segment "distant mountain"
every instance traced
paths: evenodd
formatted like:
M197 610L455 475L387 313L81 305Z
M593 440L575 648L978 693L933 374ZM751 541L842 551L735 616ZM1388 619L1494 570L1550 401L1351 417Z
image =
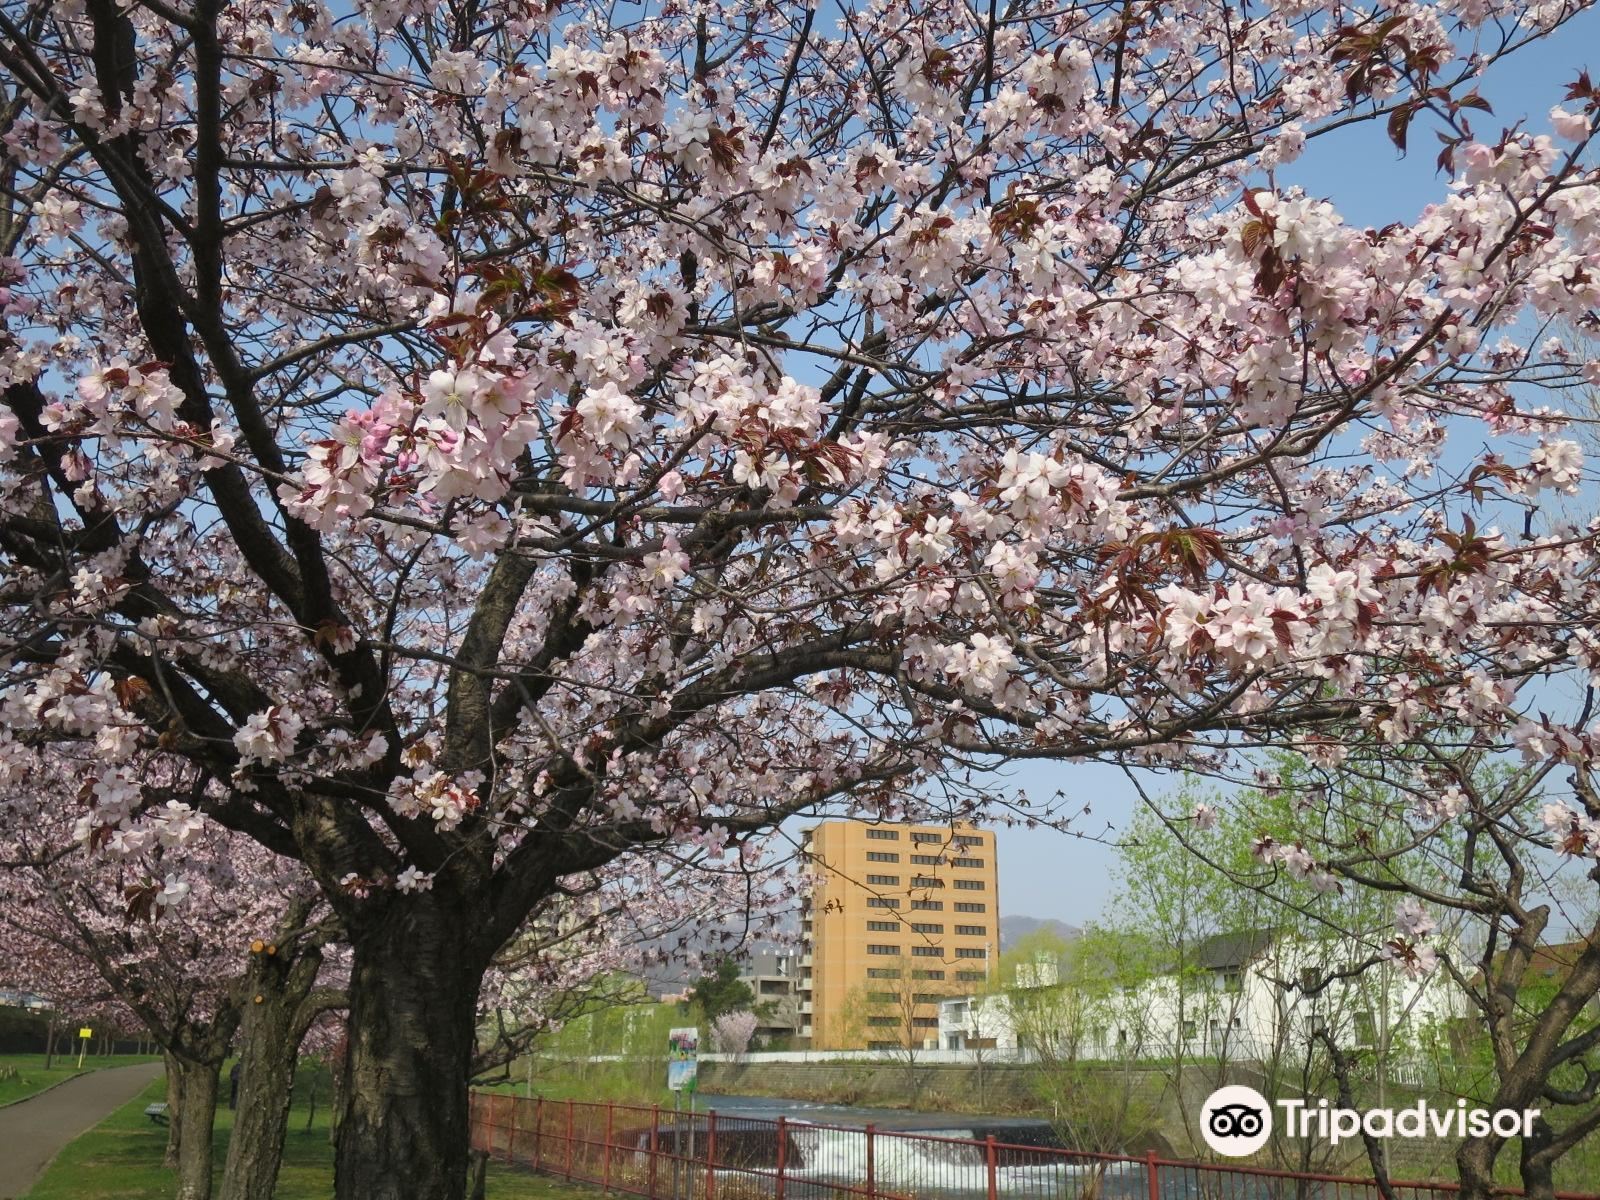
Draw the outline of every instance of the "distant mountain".
M1082 933L1079 927L1052 918L1039 918L1023 915L1001 916L999 921L1000 947L1002 951L1009 949L1021 939L1041 930L1054 935L1068 942Z

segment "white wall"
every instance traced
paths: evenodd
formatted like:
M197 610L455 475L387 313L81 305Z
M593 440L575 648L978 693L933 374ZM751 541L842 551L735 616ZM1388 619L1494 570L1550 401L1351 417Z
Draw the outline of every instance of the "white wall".
M1260 1061L1304 1048L1317 1024L1328 1027L1341 1047L1387 1045L1391 1062L1403 1061L1424 1034L1450 1018L1466 1015L1465 1001L1442 971L1417 981L1389 963L1374 965L1352 979L1335 981L1312 998L1293 986L1307 967L1323 973L1342 965L1333 945L1308 940L1284 939L1242 970L1230 986L1223 972L1194 972L1184 978L1162 975L1133 990L1079 1003L1062 989L1059 1006L1037 1002L1038 992L1022 991L1013 1010L1013 996L1002 994L941 1005L940 1047L950 1046L953 1036L963 1046L973 1038L993 1038L1002 1052L1016 1052L1022 1042L1042 1035L1041 1020L1054 1020L1062 1043L1077 1043L1064 1053L1083 1061L1197 1057Z

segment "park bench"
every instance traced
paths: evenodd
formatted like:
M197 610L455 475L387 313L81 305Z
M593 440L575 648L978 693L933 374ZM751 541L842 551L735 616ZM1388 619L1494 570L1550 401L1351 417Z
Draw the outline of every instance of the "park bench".
M158 1125L165 1125L169 1123L169 1105L165 1102L156 1102L146 1106L143 1113Z

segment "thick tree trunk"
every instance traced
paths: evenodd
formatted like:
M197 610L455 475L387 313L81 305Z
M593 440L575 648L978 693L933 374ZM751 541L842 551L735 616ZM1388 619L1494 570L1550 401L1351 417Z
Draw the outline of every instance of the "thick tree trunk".
M178 1166L182 1136L182 1094L183 1078L176 1059L170 1052L162 1051L166 1069L166 1100L168 1107L168 1135L163 1164L166 1168L176 1170Z
M296 955L288 948L259 945L253 948L240 1029L238 1101L234 1127L229 1143L222 1190L223 1200L273 1200L290 1112L295 1066L310 1014L305 1008L323 958L319 947Z
M353 958L349 997L349 1054L336 1156L335 1189L337 1200L462 1200L468 1174L468 1083L475 1036L476 1003L485 963L466 946L469 917L432 896L413 897L392 905L383 919L352 933Z
M176 1118L182 1125L177 1164L178 1176L176 1200L209 1200L212 1192L212 1156L213 1132L218 1092L219 1062L196 1063L178 1059L178 1070L181 1076L180 1103Z

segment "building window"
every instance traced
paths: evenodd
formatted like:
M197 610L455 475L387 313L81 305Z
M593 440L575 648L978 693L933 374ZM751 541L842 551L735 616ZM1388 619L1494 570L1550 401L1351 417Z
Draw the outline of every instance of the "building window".
M869 862L897 863L901 860L898 853L894 852L868 851L866 857Z
M938 911L942 911L944 907L943 901L937 900L921 899L914 898L911 903L912 910Z
M930 980L936 980L941 981L945 979L945 971L938 969L921 969L917 970L913 970L912 975L913 979Z
M910 863L917 865L923 865L936 866L940 865L943 860L940 856L936 855L920 854L910 854Z
M867 1044L867 1049L879 1051L890 1051L904 1048L896 1041L869 1040Z
M868 998L869 1002L876 1003L892 1003L896 997L894 992L868 992Z
M937 877L925 876L914 876L910 879L912 888L937 888L945 886L943 880Z
M872 955L894 956L900 954L900 949L897 945L879 944L869 944L867 946L867 954Z
M955 912L970 913L982 913L986 912L986 904L982 902L955 902L954 906Z
M887 932L895 932L900 930L901 926L898 921L868 920L867 925L868 931Z
M914 993L914 1002L918 1004L929 1004L938 1003L948 998L941 993Z
M1192 1040L1197 1036L1197 1023L1193 1020L1183 1020L1181 1032L1183 1039L1187 1041Z
M898 840L899 834L898 830L879 828L868 828L866 832L867 838L875 840Z
M867 874L867 883L870 885L883 886L899 886L899 875Z
M956 978L961 981L970 982L981 981L985 979L984 973L971 971L957 971Z
M1373 1012L1364 1010L1353 1013L1355 1042L1357 1046L1366 1047L1373 1047L1376 1043L1376 1033Z
M984 840L981 836L971 835L955 835L951 840L953 844L963 847L981 846Z
M869 1026L882 1027L895 1027L898 1023L897 1018L891 1015L876 1015L869 1016L867 1022Z
M950 866L958 868L982 868L985 864L985 860L978 858L955 858L950 861Z
M899 898L876 897L868 897L866 903L869 908L899 909L900 905Z
M978 959L987 957L987 952L984 948L961 947L956 950L956 958Z
M985 885L983 880L975 879L955 879L954 886L960 890L983 890Z
M987 927L982 925L963 925L959 924L955 926L955 934L969 936L984 936L987 932Z
M944 925L936 923L923 923L913 922L911 925L912 930L917 933L930 934L928 933L941 934L944 932Z
M912 832L910 836L913 843L926 844L943 844L945 837L942 833Z
M1222 990L1229 993L1239 993L1242 989L1242 980L1241 973L1237 970L1223 971L1221 978Z
M912 1022L914 1027L924 1028L937 1027L938 1023L938 1018L929 1016L914 1016Z
M913 945L911 951L913 956L926 957L942 957L943 953L942 948L937 946L921 945Z
M896 979L900 978L901 974L900 970L895 968L868 968L867 973L868 978L881 979Z

